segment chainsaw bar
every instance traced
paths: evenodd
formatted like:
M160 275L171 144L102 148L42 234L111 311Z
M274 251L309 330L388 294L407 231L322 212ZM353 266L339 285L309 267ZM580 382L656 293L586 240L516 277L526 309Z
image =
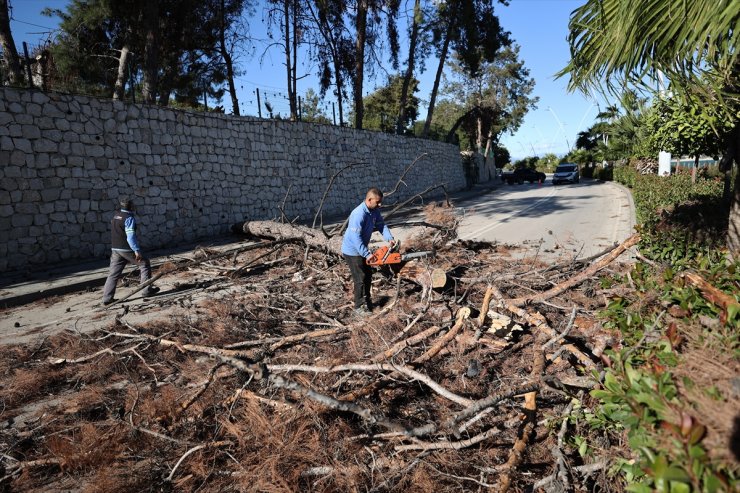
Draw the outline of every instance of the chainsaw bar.
M433 255L433 251L422 251L420 252L414 252L401 255L401 261L405 261L417 258L421 258Z

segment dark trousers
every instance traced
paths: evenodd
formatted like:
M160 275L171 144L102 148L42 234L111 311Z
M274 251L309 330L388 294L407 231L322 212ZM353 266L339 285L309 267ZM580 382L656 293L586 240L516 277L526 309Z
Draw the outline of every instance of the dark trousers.
M113 251L111 256L109 274L106 281L103 294L103 301L106 302L112 300L115 294L117 283L123 273L125 266L130 263L137 265L140 270L140 282L143 283L151 278L151 267L150 260L143 256L141 261L137 262L133 252L125 252Z
M370 292L372 276L372 268L365 263L365 259L361 256L353 256L342 254L349 267L354 287L354 307L359 308L364 304L369 310L372 306L371 303Z

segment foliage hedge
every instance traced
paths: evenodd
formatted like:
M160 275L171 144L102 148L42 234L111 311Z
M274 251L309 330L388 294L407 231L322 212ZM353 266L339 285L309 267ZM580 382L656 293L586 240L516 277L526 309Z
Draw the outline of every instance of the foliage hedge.
M613 167L602 167L598 166L593 172L593 178L603 181L613 181Z
M724 249L728 204L722 202L722 182L714 178L700 179L692 185L690 175L682 173L668 177L640 174L632 167L616 167L613 172L614 179L632 189L641 234L640 251L647 261L638 261L628 274L602 279L605 289L619 283L636 288L632 294L613 298L602 314L604 327L620 331L623 346L606 353L610 363L602 376L600 388L591 392L595 405L577 410L570 419L585 423L590 435L574 439L580 453L596 455L598 437L609 436L624 447L611 472L619 474L627 491L638 492L660 491L668 493L738 491L740 420L737 416L737 380L711 371L712 364L731 368L740 354L740 262L729 260ZM706 300L700 291L686 283L681 273L695 272L734 301L725 309ZM688 371L696 361L705 361L702 371ZM718 424L723 416L734 428Z

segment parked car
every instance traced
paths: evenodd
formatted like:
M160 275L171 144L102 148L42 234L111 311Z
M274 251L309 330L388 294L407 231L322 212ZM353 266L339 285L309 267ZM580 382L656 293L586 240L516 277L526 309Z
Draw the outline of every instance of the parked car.
M573 163L563 163L558 165L555 171L552 179L553 185L556 185L563 182L578 183L580 180L580 175L578 165Z
M504 181L509 184L515 184L513 183L521 184L525 181L532 183L539 182L544 183L546 179L546 174L530 168L518 168L512 172L504 174L503 177Z

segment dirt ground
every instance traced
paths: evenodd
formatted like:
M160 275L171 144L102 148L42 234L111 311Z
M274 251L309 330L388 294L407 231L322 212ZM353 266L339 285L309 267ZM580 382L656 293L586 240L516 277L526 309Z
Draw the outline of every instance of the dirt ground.
M561 471L573 468L584 472L571 475L577 489L610 489L601 464L584 464L567 438L578 431L564 419L575 395L588 402L589 373L600 368L603 348L618 345L618 338L603 329L594 314L608 299L588 261L542 262L542 257L521 254L520 247L456 241L454 212L430 207L426 219L440 228L417 228L404 247L410 251L434 247L435 255L413 262L400 280L387 267L375 273L372 289L376 307L370 316L356 316L349 301L352 289L347 266L335 255L292 241L213 258L203 251L196 265L168 264L160 267L162 292L154 298L133 298L110 308L100 307L100 290L47 299L0 312L0 323L13 327L0 352L0 458L0 491L476 491L496 487L499 491L539 488L557 492ZM431 289L432 271L445 272L445 286ZM615 262L602 265L606 271L622 269ZM125 281L134 287L135 275Z

